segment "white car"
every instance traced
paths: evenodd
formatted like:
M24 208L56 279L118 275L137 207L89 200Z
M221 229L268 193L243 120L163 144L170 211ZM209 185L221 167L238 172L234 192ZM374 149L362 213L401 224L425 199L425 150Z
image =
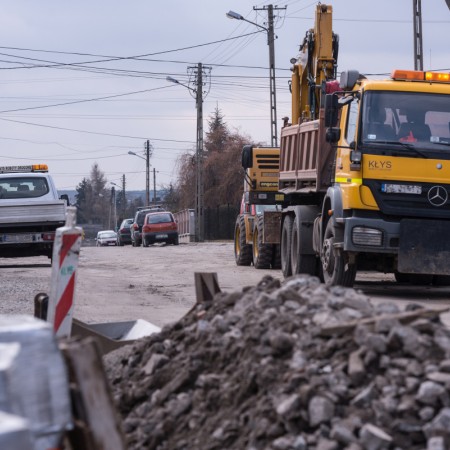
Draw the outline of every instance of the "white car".
M104 231L99 231L97 234L96 241L96 245L97 247L102 246L117 245L117 233L112 230L108 230Z

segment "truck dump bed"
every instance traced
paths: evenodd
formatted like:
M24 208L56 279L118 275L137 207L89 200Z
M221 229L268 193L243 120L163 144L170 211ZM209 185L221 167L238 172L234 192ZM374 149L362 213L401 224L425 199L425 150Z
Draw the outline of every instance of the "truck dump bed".
M321 108L318 120L304 122L299 125L289 125L281 129L280 161L279 190L285 194L319 192L325 192L330 185L332 180L334 157L335 153L330 144L326 142L325 137L324 110Z

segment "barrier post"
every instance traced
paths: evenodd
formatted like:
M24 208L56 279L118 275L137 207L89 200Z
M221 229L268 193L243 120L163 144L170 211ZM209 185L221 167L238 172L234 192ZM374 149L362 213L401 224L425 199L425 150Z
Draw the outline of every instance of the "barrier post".
M76 207L67 207L66 220L65 226L56 229L53 251L50 292L49 299L47 321L54 324L52 325L57 336L70 336L73 316L74 298L76 279L76 274L81 246L82 229L76 226Z

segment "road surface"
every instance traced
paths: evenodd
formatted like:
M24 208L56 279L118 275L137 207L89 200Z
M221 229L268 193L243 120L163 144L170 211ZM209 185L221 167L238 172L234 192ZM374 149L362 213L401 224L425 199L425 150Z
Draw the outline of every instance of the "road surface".
M121 247L82 247L78 269L74 316L78 319L88 323L123 321L142 319L160 326L177 320L193 307L196 298L194 280L194 272L210 272L217 273L220 288L225 292L240 291L246 286L256 285L266 274L282 280L282 273L277 270L257 270L252 267L237 267L234 260L232 241L220 242L192 243L175 246L155 245L147 248ZM1 286L0 314L33 314L34 308L33 299L38 292L49 293L51 268L47 257L0 259ZM432 307L450 306L450 288L423 286L409 286L397 284L392 276L372 273L363 273L358 275L355 289L361 290L374 301L394 301L403 306L410 302L420 302ZM450 314L446 313L441 316L447 324L450 320Z

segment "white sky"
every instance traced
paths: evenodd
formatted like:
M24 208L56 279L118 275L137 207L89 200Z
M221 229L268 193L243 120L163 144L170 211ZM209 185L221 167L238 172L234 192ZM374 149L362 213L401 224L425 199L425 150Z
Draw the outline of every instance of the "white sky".
M143 155L145 140L149 139L153 147L150 170L156 169L157 189L176 180L176 159L181 152L195 149L196 129L196 103L187 88L165 81L168 75L188 84L187 68L200 62L211 67L211 88L204 102L204 130L208 129L207 122L217 105L230 128L251 136L253 140L270 144L270 121L267 36L265 32L212 45L207 44L255 32L259 29L247 22L227 19L225 13L232 9L251 21L264 24L268 13L252 9L270 4L238 0L176 0L156 1L79 0L75 2L51 0L3 0L0 18L0 165L47 163L59 189L74 189L84 177L88 177L93 163L97 162L109 181L119 184L125 173L127 190L145 189L145 161L127 154L130 150ZM412 0L335 0L329 2L333 7L334 31L340 38L338 70L355 69L367 74L389 74L393 68L414 69ZM313 26L316 1L288 0L277 5L288 9L277 11L275 52L277 72L277 110L279 130L282 117L290 115L290 97L287 84L291 57L295 56L307 30ZM422 2L424 69L450 71L448 36L450 12L444 0L426 0ZM36 107L130 93L136 91L149 91L110 99L43 108ZM108 58L155 54L144 60L103 61ZM73 66L43 67L56 64L84 63L82 68Z

